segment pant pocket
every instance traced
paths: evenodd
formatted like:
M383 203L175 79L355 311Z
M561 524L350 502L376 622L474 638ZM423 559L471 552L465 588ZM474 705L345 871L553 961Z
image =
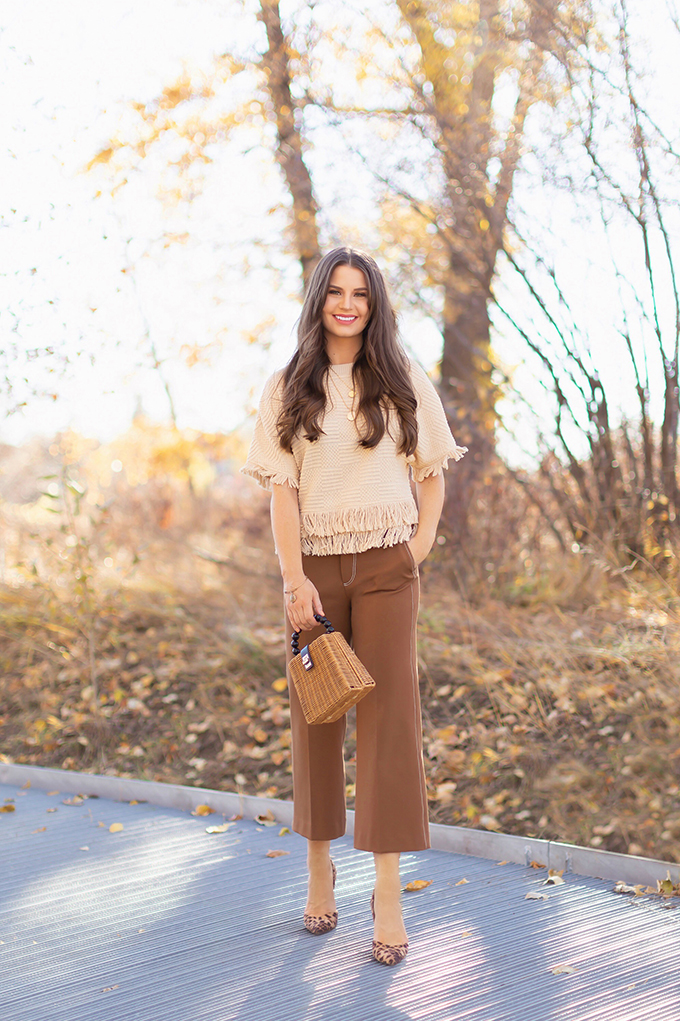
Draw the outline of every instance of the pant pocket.
M414 576L418 575L418 566L413 555L409 545L407 541L402 543L408 558L412 567Z

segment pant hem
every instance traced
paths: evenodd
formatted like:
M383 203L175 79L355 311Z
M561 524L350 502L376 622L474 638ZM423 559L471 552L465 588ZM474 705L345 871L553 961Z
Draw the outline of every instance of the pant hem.
M344 837L346 834L346 827L338 831L331 834L312 835L311 833L299 828L294 825L292 827L294 832L308 840L321 841L330 841Z
M416 844L409 843L407 846L393 847L395 846L379 847L373 847L363 846L354 842L354 849L372 853L401 853L416 852L430 849L432 845L428 842L427 844L420 842Z

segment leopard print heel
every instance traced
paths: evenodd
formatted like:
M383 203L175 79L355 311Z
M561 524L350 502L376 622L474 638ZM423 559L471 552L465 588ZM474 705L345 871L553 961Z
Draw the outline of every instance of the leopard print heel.
M379 963L390 966L397 964L404 959L408 951L409 945L408 940L404 943L396 945L392 945L386 944L380 941L373 940L372 947L372 957ZM375 922L375 894L373 893L371 899L371 910L373 919Z
M338 914L337 910L318 916L305 913L303 916L303 923L308 932L314 935L320 935L331 931L337 926ZM331 862L333 881L333 889L335 887L337 872L336 868L332 859Z

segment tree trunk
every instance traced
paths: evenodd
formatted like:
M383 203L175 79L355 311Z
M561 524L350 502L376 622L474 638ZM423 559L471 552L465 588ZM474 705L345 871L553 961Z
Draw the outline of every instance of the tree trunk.
M668 518L672 512L674 520L680 509L678 499L677 466L680 380L677 354L673 360L666 363L665 371L664 415L662 424L660 450L662 492L668 500Z
M450 48L441 43L429 16L431 4L398 0L401 13L410 26L421 50L421 72L431 84L431 91L420 96L434 125L446 180L441 211L435 222L449 258L441 279L444 295L442 334L441 391L457 441L469 447L469 453L456 469L454 485L450 488L444 517L457 540L463 540L477 482L484 478L494 456L497 390L492 377L489 307L494 298L492 286L498 253L502 250L514 173L518 164L526 116L535 96L535 80L544 58L540 50L527 41L528 55L521 58L518 91L512 124L501 149L493 120L492 105L497 78L508 62L510 46L501 18L499 0L481 0L460 10L455 43ZM495 151L502 165L498 177L491 181L487 164ZM472 71L468 59L474 57Z
M456 467L454 484L448 488L444 519L455 540L461 542L467 534L467 524L476 485L488 468L494 453L495 392L490 373L489 349L490 345L488 308L489 296L476 282L467 290L457 277L445 286L443 334L444 342L441 366L441 395L456 441L469 448L468 454Z
M282 169L292 201L291 229L295 252L301 263L303 282L306 288L313 269L321 257L316 220L317 209L311 178L303 158L303 143L300 124L302 111L293 98L291 92L290 47L282 28L278 0L261 0L258 16L265 26L269 45L260 65L265 75L275 117L277 138L276 157Z

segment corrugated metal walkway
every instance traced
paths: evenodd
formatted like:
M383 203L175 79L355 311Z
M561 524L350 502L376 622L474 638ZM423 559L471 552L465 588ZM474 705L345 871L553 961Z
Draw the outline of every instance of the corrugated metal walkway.
M568 874L562 887L545 886L546 871L440 851L402 855L403 879L432 879L429 888L403 896L411 949L405 962L395 968L380 967L370 956L372 929L369 907L373 869L370 855L353 850L350 839L334 842L340 922L333 934L311 937L300 923L306 889L305 842L295 834L279 836L280 825L265 827L248 820L235 821L224 833L208 835L205 827L224 822L218 814L203 818L175 809L89 798L74 806L62 803L69 795L0 784L0 802L14 798L15 812L0 814L0 1015L4 1021L313 1021L425 1019L431 1021L680 1021L680 908L667 908L658 898L632 898L612 893L612 882ZM548 894L548 900L525 900L530 890ZM289 852L281 857L266 857L269 849ZM124 829L110 833L112 823L121 823Z

